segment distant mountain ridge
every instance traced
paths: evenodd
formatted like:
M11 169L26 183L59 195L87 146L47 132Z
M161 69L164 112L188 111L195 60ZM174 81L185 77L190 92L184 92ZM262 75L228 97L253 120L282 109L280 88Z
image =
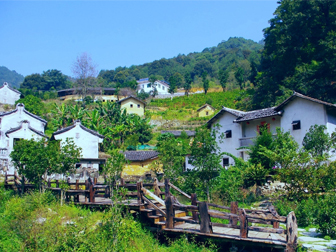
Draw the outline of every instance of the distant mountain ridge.
M186 55L184 54L180 54L175 57L168 59L164 58L140 65L133 65L129 67L118 67L113 70L101 70L99 76L103 78L106 84L118 83L122 85L133 79L137 80L148 77L152 75L156 75L165 80L169 81L170 77L174 76L179 80L178 84L183 83L183 76L187 73L189 73L194 81L198 78L200 78L205 71L213 80L218 80L218 74L220 70L224 70L228 71L230 76L228 82L235 86L234 73L239 67L244 70L245 80L252 74L255 74L260 63L261 53L263 49L263 45L252 40L239 37L231 37L226 41L222 41L216 46L206 48L201 51L203 52L193 52Z
M0 66L0 85L1 85L5 82L7 82L10 86L18 89L23 81L24 80L24 76L18 73L14 70L10 70L6 67L4 66Z

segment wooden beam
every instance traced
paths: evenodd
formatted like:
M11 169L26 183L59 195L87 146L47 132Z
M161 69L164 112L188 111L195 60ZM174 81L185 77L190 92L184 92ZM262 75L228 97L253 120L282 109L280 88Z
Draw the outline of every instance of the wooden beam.
M208 206L207 202L199 202L198 205L199 210L200 214L200 218L201 222L200 227L200 232L202 233L211 234L213 233L212 228L210 224L210 217L208 211Z
M240 211L239 219L240 223L240 237L243 238L247 238L248 236L248 221L245 210L243 209L241 210Z
M232 203L231 201L230 212L233 214L238 214L238 203L237 201L233 201ZM231 225L237 225L238 219L237 217L230 216L230 217L229 221Z
M191 194L191 205L198 207L197 206L197 197L196 193L192 193L194 194ZM193 210L192 215L194 221L199 221L198 216L196 213L196 211L195 213Z
M165 181L165 199L169 197L167 196L170 196L170 184L169 186L170 182L169 184L169 179L166 178Z
M166 200L165 198L166 212L166 228L170 229L174 228L174 219L175 215L174 210L172 198L171 196L167 196Z
M147 195L151 197L157 201L163 206L165 206L165 202L160 198L158 197L154 194L145 188L142 188L142 192L146 195Z
M180 189L171 183L169 183L169 186L174 189L181 194L189 199L191 199L191 196L184 192Z
M166 213L161 209L158 207L146 197L144 196L142 196L144 201L145 201L152 207L156 210L160 212L164 217L166 217Z
M296 251L298 236L297 224L297 220L295 215L293 211L289 213L287 217L287 223L286 225L287 235L286 239L287 243L285 252L294 252Z

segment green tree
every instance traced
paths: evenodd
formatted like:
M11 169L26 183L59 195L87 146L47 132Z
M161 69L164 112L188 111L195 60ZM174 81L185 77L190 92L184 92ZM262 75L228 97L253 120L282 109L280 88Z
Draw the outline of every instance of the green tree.
M169 93L174 94L176 92L177 88L177 81L175 77L173 76L172 75L169 79L170 86L169 89Z
M196 134L191 146L191 153L190 158L191 164L195 167L196 175L200 180L206 191L206 195L209 203L210 201L210 188L211 188L215 178L218 174L221 168L221 157L222 157L218 143L216 139L216 135L218 135L218 128L208 129L204 127L196 129ZM223 137L219 134L218 138L221 143Z
M204 92L206 95L209 88L209 80L207 78L208 73L207 72L203 72L202 76L202 80Z
M243 89L244 79L244 75L245 73L243 68L239 67L238 67L235 73L235 77L239 85L241 91Z
M327 133L325 132L327 128L326 127L325 125L318 125L314 124L316 125L311 126L305 136L302 144L305 150L309 152L315 158L320 157L325 154L325 155L329 156L329 151L331 151L331 149L335 147L335 144L334 133L332 137Z
M45 138L35 142L35 139L28 140L23 139L16 142L13 150L10 155L13 164L19 174L25 176L29 181L33 183L42 191L43 180L46 180L46 176L54 173L61 174L65 174L72 171L75 167L75 164L79 162L79 158L82 150L76 146L73 141L67 139L66 143L61 145L56 141L52 141L46 142Z
M264 29L265 44L262 56L261 71L260 75L257 79L257 91L254 96L253 101L255 108L269 107L275 105L279 102L284 101L283 92L279 92L282 86L287 89L292 89L312 97L329 101L335 101L336 87L333 83L336 77L335 69L336 65L335 57L336 53L335 45L336 31L336 1L318 1L320 0L306 1L282 0L274 13L274 17L269 22L270 26Z
M188 96L189 93L191 88L191 84L193 81L192 77L191 76L190 72L186 72L184 76L185 83L184 86L185 94Z
M227 81L228 81L229 74L227 70L225 72L224 70L220 70L218 74L219 78L220 84L223 90L224 93L225 90Z
M25 109L34 114L41 116L44 114L45 110L44 105L41 99L32 95L28 95L16 101L15 104L22 103L25 105Z
M160 172L162 166L162 168L165 177L175 181L183 171L185 157L188 152L188 143L179 138L175 138L173 134L169 133L164 133L158 137L158 141L156 146L159 153L159 159L160 165L156 166L156 172Z

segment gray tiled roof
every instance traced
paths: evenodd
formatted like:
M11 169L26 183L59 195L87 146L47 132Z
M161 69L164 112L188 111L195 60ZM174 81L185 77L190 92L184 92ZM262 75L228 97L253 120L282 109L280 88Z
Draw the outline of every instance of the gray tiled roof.
M171 133L172 134L176 137L178 137L182 135L180 134L184 131L180 130L164 130L166 131L161 131L161 134L167 133ZM185 133L186 131L187 136L191 137L194 136L195 136L195 131L186 130Z
M156 156L157 158L159 153L156 151L124 151L123 153L125 156L126 160L133 161L143 161L156 158Z
M241 116L237 118L234 122L241 122L246 121L263 118L280 115L282 114L282 112L276 110L276 107L270 107L272 108L268 108L257 110L246 112Z
M207 104L204 104L204 105L200 107L197 111L199 111L207 106L208 106L212 109L214 110L216 109L211 106L212 105Z
M77 119L74 124L70 126L64 128L57 131L52 134L52 138L55 135L61 134L70 130L76 127L76 123L78 122L80 123L79 119L78 121ZM99 133L93 130L87 128L81 124L79 125L81 129L90 133L93 135L97 136L101 138L104 138L104 136L99 134Z
M30 112L25 109L24 104L20 103L19 102L16 106L16 109L15 109L11 111L0 114L0 116L4 116L9 115L18 111L18 107L23 107L23 112L40 121L46 124L47 124L47 121L36 115Z
M20 125L18 127L12 128L5 132L5 134L8 138L9 137L8 134L10 134L19 130L22 128L23 123L28 123L28 128L35 133L43 137L47 138L47 137L43 132L39 131L38 131L35 129L31 127L30 128L30 123L27 121L22 121Z
M0 87L1 90L4 86L7 86L7 88L19 94L20 94L22 93L17 90L10 87L7 82L4 82L2 87Z
M144 104L145 106L146 104L146 103L137 97L136 97L132 95L130 96L129 96L118 101L119 104L123 101L127 100L132 98Z

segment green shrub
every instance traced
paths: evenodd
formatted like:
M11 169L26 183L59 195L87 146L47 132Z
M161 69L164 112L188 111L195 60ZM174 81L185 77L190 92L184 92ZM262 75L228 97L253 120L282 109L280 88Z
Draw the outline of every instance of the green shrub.
M336 198L334 194L330 194L332 195L326 195L324 199L319 199L317 203L318 211L318 215L316 221L317 226L318 224L318 229L323 235L327 235L335 239L336 235Z

